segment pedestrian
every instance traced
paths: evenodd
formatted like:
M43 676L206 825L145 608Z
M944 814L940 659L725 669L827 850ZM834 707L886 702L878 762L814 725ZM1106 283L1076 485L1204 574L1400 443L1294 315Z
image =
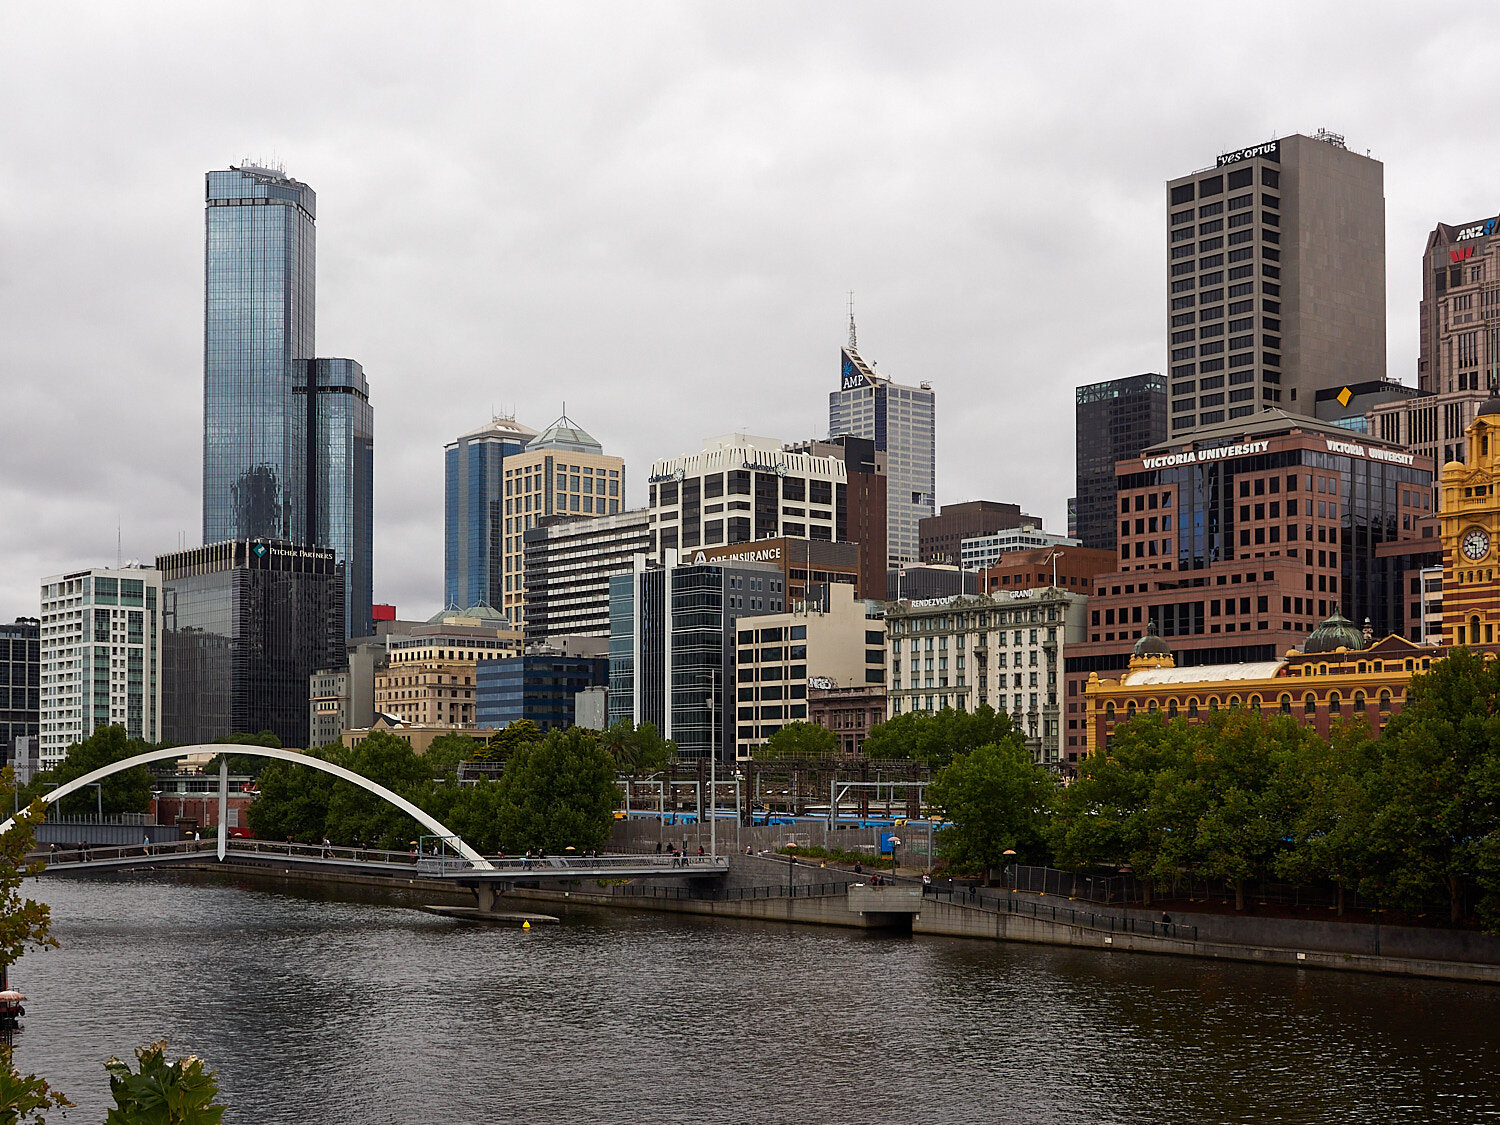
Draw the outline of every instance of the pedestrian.
M658 855L662 854L663 848L662 841L657 841L655 849L655 853Z
M199 831L195 829L193 836L193 840L195 844L201 842L201 837Z
M150 847L151 841L148 833L143 835L143 854L149 856L150 854Z
M932 884L932 880L930 874L924 873L922 876L922 884L925 892L927 888L930 888Z
M50 845L50 857L49 862L54 863L57 861L57 845L55 842Z
M330 839L325 835L322 840L321 853L321 858L328 858L331 845Z
M701 859L705 854L704 847L700 844L698 848L697 854Z
M81 862L88 862L88 846L87 841L80 841L78 847Z
M853 870L855 874L862 874L863 872L862 864L856 860Z
M1171 925L1171 919L1168 913L1164 911L1161 917L1161 923L1164 925Z

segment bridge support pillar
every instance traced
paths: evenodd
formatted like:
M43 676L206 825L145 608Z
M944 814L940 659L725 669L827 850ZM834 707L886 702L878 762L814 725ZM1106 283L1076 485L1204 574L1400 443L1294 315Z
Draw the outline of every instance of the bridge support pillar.
M495 887L489 883L480 883L475 888L478 910L483 913L490 913L494 911L496 896Z

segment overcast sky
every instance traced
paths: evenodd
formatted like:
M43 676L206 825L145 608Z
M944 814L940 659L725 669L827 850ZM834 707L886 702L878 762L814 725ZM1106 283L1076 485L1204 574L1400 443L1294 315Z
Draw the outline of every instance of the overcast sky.
M1165 180L1207 165L1225 150L1325 126L1386 164L1389 375L1414 383L1420 256L1430 227L1500 212L1500 152L1482 122L1500 94L1500 71L1483 63L1500 19L1470 8L1459 21L1420 5L1086 5L811 3L768 4L31 4L0 0L0 619L37 612L40 577L116 560L143 559L201 540L203 172L248 160L276 161L318 192L318 354L362 361L376 411L375 597L411 618L435 612L442 600L442 445L501 411L541 429L562 409L627 462L630 503L643 504L649 462L734 429L789 440L824 435L853 289L862 354L898 382L931 381L937 393L938 501L1015 501L1061 531L1073 482L1072 396L1075 385L1164 368Z

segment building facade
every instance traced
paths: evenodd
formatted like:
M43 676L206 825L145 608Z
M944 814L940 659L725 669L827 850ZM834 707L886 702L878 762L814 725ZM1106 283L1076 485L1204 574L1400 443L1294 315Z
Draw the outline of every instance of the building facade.
M1379 404L1369 412L1370 432L1382 439L1401 444L1441 465L1470 459L1464 436L1496 385L1500 364L1500 327L1493 322L1500 317L1500 238L1494 238L1500 219L1488 217L1457 224L1440 224L1429 234L1423 257L1416 398Z
M988 536L1029 523L1039 527L1040 521L1021 512L1019 505L993 501L980 500L943 505L937 514L923 518L919 523L919 558L923 563L956 564L971 565L963 557L963 541L971 538Z
M156 559L162 582L163 654L163 739L186 744L210 743L227 734L272 731L286 747L299 746L311 733L309 678L319 669L345 669L345 574L332 548L300 547L286 541L236 540L164 555Z
M808 720L828 730L838 738L841 753L850 757L862 755L864 741L872 728L885 720L888 706L885 686L879 685L836 686L832 681L822 680L815 677L808 682Z
M972 537L965 537L961 542L961 565L966 569L982 569L993 565L1008 553L1017 553L1040 548L1046 550L1056 548L1059 559L1066 553L1061 548L1076 548L1080 546L1078 539L1047 532L1037 523L1027 523L1015 528Z
M1292 718L1327 739L1338 721L1352 717L1363 718L1378 736L1388 720L1402 709L1412 675L1427 671L1442 652L1395 635L1372 645L1343 616L1336 614L1304 641L1305 652L1294 648L1275 660L1177 668L1169 650L1153 632L1143 638L1123 675L1116 679L1091 674L1085 686L1083 712L1084 754L1108 751L1117 725L1144 713L1195 722L1216 712L1237 709ZM1333 647L1317 645L1318 636L1335 630L1347 635Z
M810 598L826 598L825 586L840 587L849 597L856 597L861 574L860 552L857 544L781 537L734 546L699 548L682 554L681 562L694 564L713 563L726 564L751 563L772 565L779 569L785 581L781 589L788 604Z
M847 503L838 503L836 494L834 536L836 541L859 545L860 575L855 596L862 598L883 598L888 565L887 554L888 483L885 470L885 454L876 450L873 440L846 435L837 435L827 440L794 443L785 447L787 452L836 457L844 461L847 484Z
M574 726L576 697L584 690L608 685L608 658L570 655L561 651L539 648L517 657L481 660L476 665L476 720L481 727L501 728L523 719L533 722L542 733Z
M38 738L40 733L40 697L41 675L40 624L38 618L17 618L14 623L0 625L0 705L0 750L5 750L9 759L17 738Z
M826 688L843 687L866 691L883 686L885 677L883 604L854 598L852 586L830 587L819 601L794 601L790 610L742 621L736 631L737 666L735 692L737 753L740 759L748 759L756 748L789 722L810 721L809 693L813 684Z
M1009 551L1002 554L980 573L980 591L993 595L1006 594L1015 589L1028 589L1047 586L1056 586L1087 595L1092 593L1098 576L1115 573L1116 556L1114 551L1074 546L1063 549L1052 547Z
M633 572L635 556L650 553L649 515L645 508L591 516L556 515L542 518L536 527L523 533L526 613L524 627L527 645L545 643L550 639L564 636L609 637L609 580L613 575Z
M494 603L517 628L524 628L526 609L525 559L525 532L536 527L540 520L557 515L619 515L623 504L626 466L621 458L603 453L602 445L565 416L530 441L522 452L507 458L501 470L504 497L491 525L498 538L490 550L499 563L499 602Z
M496 417L488 424L462 436L444 447L445 481L444 604L453 608L485 604L500 606L503 601L503 575L498 559L491 554L492 544L503 541L503 533L494 526L497 519L504 520L504 485L503 466L506 458L519 454L538 432L508 417Z
M665 562L671 550L688 559L697 549L741 544L784 537L835 542L839 525L847 522L847 471L841 457L787 452L778 441L736 433L706 440L700 452L654 462L648 484L648 513L655 557Z
M1407 619L1409 563L1384 548L1410 541L1413 552L1423 547L1417 525L1430 500L1432 465L1405 450L1300 416L1270 410L1238 423L1198 432L1192 440L1172 440L1118 466L1119 534L1117 572L1096 578L1086 637L1068 660L1068 756L1073 761L1082 748L1082 687L1091 671L1103 676L1126 671L1132 647L1154 620L1178 667L1272 661L1301 642L1335 608L1361 625L1368 618L1375 635L1410 635L1416 624Z
M935 394L926 381L915 387L898 384L878 374L858 353L851 316L850 342L841 352L840 389L829 394L829 434L834 437L845 434L873 441L876 452L884 455L887 484L886 549L889 563L912 563L920 560L920 522L935 511Z
M611 725L623 719L655 723L665 739L676 740L680 758L693 759L716 755L723 761L732 760L736 737L733 689L736 683L736 639L738 622L754 615L783 612L786 607L785 579L780 570L767 564L700 564L646 568L643 561L633 573L611 577L608 714Z
M521 653L521 633L511 628L499 612L490 608L483 617L439 613L427 625L414 628L409 635L388 637L388 659L374 674L374 712L414 726L426 728L467 728L476 725L475 669L478 661L514 657Z
M1473 647L1495 646L1500 635L1500 583L1495 579L1500 571L1500 471L1500 398L1489 398L1465 433L1466 461L1452 461L1443 466L1439 522L1443 551L1442 593L1445 642Z
M1169 433L1174 439L1272 407L1312 416L1317 392L1384 378L1386 369L1384 165L1346 149L1343 137L1321 130L1315 137L1289 136L1219 155L1215 167L1171 180L1167 183L1169 380Z
M315 192L278 169L248 165L206 174L203 536L205 544L253 539L332 548L346 580L344 636L367 633L372 594L373 412L362 367L350 359L316 359Z
M1116 526L1115 464L1138 455L1145 449L1167 439L1168 398L1166 377L1156 373L1146 373L1077 387L1075 394L1075 495L1070 505L1072 517L1068 533L1088 548L1110 550L1116 548Z
M1068 650L1085 639L1088 598L1084 595L1050 587L1012 592L1002 596L977 595L890 604L886 609L889 711L891 716L918 711L932 712L950 707L970 712L984 704L1008 713L1040 764L1056 768L1064 758L1061 736L1061 702L1064 664Z
M39 626L40 673L39 760L42 770L57 766L69 748L103 726L123 726L128 737L153 742L164 741L162 700L163 670L163 574L150 568L129 567L122 569L99 568L46 578L42 581Z

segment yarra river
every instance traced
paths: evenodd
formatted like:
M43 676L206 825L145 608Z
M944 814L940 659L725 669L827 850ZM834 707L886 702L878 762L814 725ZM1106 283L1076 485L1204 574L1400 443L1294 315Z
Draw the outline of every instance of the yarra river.
M30 998L15 1057L22 1072L41 1073L80 1104L67 1121L101 1122L109 1100L103 1058L164 1037L175 1055L196 1052L218 1070L229 1123L487 1122L1151 1122L1456 1122L1500 1120L1500 988L971 941L873 936L852 931L585 909L528 932L468 925L425 914L393 899L276 891L185 875L139 874L108 881L28 881L25 891L50 903L60 950L26 955L13 977Z

